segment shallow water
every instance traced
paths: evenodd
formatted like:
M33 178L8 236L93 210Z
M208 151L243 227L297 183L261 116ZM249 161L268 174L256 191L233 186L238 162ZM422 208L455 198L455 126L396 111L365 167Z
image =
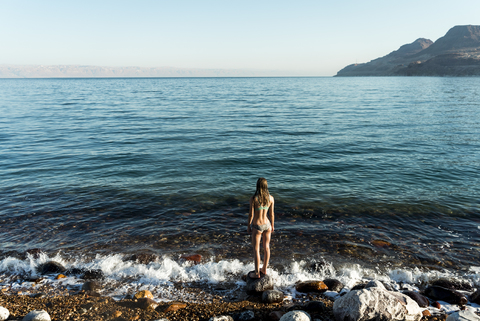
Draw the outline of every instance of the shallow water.
M227 78L157 79L0 79L0 248L4 273L14 273L3 263L12 258L25 262L25 251L40 247L50 258L58 255L68 262L94 262L97 256L106 257L136 253L151 253L177 261L183 253L201 253L206 261L227 262L238 259L242 267L251 265L251 250L246 228L248 202L258 177L265 176L276 201L276 221L272 244L272 268L279 273L292 274L290 267L297 262L327 261L338 268L359 264L362 269L373 269L388 276L392 269L439 271L476 280L480 244L480 78L426 78Z

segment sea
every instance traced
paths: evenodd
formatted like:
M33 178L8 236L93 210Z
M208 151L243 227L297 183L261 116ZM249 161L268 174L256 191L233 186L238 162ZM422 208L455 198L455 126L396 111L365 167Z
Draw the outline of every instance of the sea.
M275 202L275 229L272 235L269 272L278 288L294 299L300 295L294 288L298 281L338 278L347 288L374 279L391 283L397 288L421 289L435 279L446 278L480 286L480 77L453 78L449 77L311 77L307 78L184 78L0 79L0 287L12 291L37 284L26 280L40 276L41 265L55 260L71 271L95 270L103 275L103 294L119 299L140 289L150 289L157 300L196 301L201 292L204 298L222 297L233 300L240 299L245 283L241 277L253 269L253 252L247 226L249 203L259 177L265 177ZM52 285L80 289L84 281L74 273L59 281L52 275L43 278ZM202 256L199 263L187 259L193 254Z

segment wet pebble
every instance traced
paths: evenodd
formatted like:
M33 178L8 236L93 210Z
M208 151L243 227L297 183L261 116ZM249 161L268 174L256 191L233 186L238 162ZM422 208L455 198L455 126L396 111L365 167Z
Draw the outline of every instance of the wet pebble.
M298 283L295 287L298 292L306 293L313 292L321 293L326 291L329 289L328 288L325 283L322 282L324 281L315 281L311 280L313 281L307 281Z
M267 290L262 293L262 302L267 303L279 303L283 301L284 297L284 293L278 290Z

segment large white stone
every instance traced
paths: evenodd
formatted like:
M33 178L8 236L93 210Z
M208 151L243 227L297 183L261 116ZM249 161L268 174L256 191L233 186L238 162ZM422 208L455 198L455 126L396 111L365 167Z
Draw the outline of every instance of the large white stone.
M333 311L336 321L345 321L354 320L359 321L375 319L400 320L409 321L419 321L422 317L422 311L416 302L407 296L397 292L388 291L379 287L373 287L365 289L352 291L339 298L334 302Z
M280 319L280 321L311 321L310 315L309 314L305 312L300 310L295 310L297 311L291 311L283 315Z
M51 321L51 319L49 315L46 311L42 310L35 310L30 312L23 318L23 320L21 321Z
M447 317L446 321L480 321L480 317L477 315L471 310L470 311L467 307L467 310L459 311L452 314Z
M9 313L8 309L4 308L5 307L0 306L0 321L4 321L8 319L9 315Z

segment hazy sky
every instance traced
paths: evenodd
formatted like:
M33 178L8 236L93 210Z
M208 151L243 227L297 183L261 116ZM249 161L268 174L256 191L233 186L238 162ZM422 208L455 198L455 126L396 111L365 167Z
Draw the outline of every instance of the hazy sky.
M390 52L421 37L435 41L455 25L480 24L480 0L416 0L390 1L386 0L288 1L231 1L227 0L217 1L152 1L143 0L129 1L84 0L80 1L0 0L0 64L41 64L45 65L72 64L107 66L175 67L188 68L267 69L293 71L308 75L329 76L350 63L366 62Z

